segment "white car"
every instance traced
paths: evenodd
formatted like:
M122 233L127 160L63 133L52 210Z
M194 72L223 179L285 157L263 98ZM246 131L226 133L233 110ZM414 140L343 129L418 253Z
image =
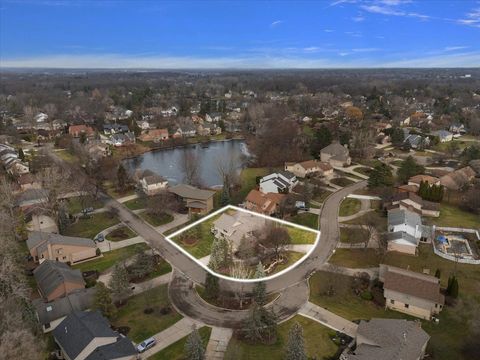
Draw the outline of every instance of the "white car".
M141 353L154 346L155 344L156 346L156 340L152 337L145 340L141 343L137 345L137 350L140 354Z

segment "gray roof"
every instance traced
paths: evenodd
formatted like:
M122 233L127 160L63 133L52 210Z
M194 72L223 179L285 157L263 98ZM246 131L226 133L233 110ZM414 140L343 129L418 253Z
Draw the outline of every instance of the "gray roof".
M117 342L110 344L98 347L89 355L84 360L104 360L117 359L129 356L137 355L137 351L128 337L120 337Z
M77 357L91 341L98 337L102 338L107 337L117 337L118 333L114 332L110 327L110 325L107 319L103 317L99 311L86 312L84 311L75 311L67 316L53 331L53 335L56 341L66 353L69 358L73 359Z
M396 225L405 224L412 226L414 229L418 225L422 224L420 215L412 211L404 209L394 209L389 211L388 212L388 224L392 226Z
M344 146L337 142L334 142L329 145L322 149L321 148L321 153L327 154L341 158L345 158L349 156L349 150Z
M357 360L407 360L420 358L423 352L423 349L430 337L424 330L422 330L419 323L412 321L392 319L382 319L374 318L369 321L361 321L358 327L357 336L361 336L363 340L357 347L353 354L348 354L346 359Z
M21 204L25 202L36 201L46 201L48 198L48 191L44 189L28 189L17 196L16 200L16 204L19 205L23 205Z
M46 260L34 270L34 276L41 294L45 297L47 297L60 286L61 286L66 282L71 282L79 284L81 286L85 286L81 271L77 269L75 270L69 267L67 264L50 260Z
M399 231L391 233L387 233L387 240L390 241L398 240L402 239L412 244L413 245L417 245L417 239L411 235L405 232Z
M193 199L200 200L206 200L214 196L215 191L205 190L199 189L190 185L183 184L179 184L169 188L169 191L183 198Z
M59 234L49 233L37 231L33 231L29 233L27 241L27 245L30 250L40 245L48 243L52 244L71 245L75 246L96 247L95 243L91 239L76 237L64 236Z
M96 290L93 286L92 288L76 290L66 296L50 302L45 302L41 299L37 299L32 302L36 310L40 324L45 325L55 320L62 318L75 311L80 311L88 309L92 307Z
M288 171L280 171L279 173L285 177L290 180L292 180L296 177L295 176L292 172Z

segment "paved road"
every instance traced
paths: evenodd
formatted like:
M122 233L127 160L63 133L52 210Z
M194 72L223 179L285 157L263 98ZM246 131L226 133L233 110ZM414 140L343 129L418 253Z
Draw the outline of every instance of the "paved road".
M249 310L232 310L216 307L204 301L197 293L194 289L194 283L183 274L178 271L174 271L172 279L169 286L169 296L173 304L179 313L187 317L193 318L205 324L210 326L232 328L240 328L245 325L245 321L249 318ZM304 305L308 301L309 293L308 285L306 280L283 289L278 297L265 307L272 309L277 316L279 322L286 321L297 313ZM244 284L244 292L247 288L248 284Z

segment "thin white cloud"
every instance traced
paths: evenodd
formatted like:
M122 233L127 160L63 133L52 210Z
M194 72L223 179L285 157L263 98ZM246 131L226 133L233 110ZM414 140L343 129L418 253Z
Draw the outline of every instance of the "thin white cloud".
M469 46L448 46L444 48L444 51L450 52L448 51L454 51L461 50L469 48Z
M401 67L477 67L480 62L480 52L469 52L413 58L409 56L400 60L380 60L376 57L368 58L343 58L354 53L346 51L338 53L336 58L303 58L299 56L244 56L208 58L193 57L139 56L115 54L93 55L56 55L39 57L12 59L0 58L0 68L74 68L151 69L191 69L196 68L200 69L241 68L271 68L275 69L288 68L344 68Z
M328 29L324 29L323 31L327 33L332 33L336 30Z
M271 28L272 26L272 28L277 26L283 23L283 21L281 20L275 20L277 21L273 21L270 25Z
M382 50L378 48L355 48L350 50L353 52L359 53L366 52L374 52Z
M354 17L351 19L355 22L363 22L365 19L365 17L361 15L359 15Z

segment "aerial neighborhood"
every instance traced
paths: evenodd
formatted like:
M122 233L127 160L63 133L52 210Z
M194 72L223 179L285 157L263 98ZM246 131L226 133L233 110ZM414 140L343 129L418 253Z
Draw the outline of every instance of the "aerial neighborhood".
M0 112L1 283L1 339L8 329L19 342L31 344L21 355L9 348L8 359L308 359L475 359L479 353L480 234L480 71L472 71L472 78L464 78L463 70L392 70L392 75L374 69L366 71L290 72L266 75L254 72L151 72L31 74L2 73ZM294 357L296 342L305 356ZM351 84L349 75L366 80Z

